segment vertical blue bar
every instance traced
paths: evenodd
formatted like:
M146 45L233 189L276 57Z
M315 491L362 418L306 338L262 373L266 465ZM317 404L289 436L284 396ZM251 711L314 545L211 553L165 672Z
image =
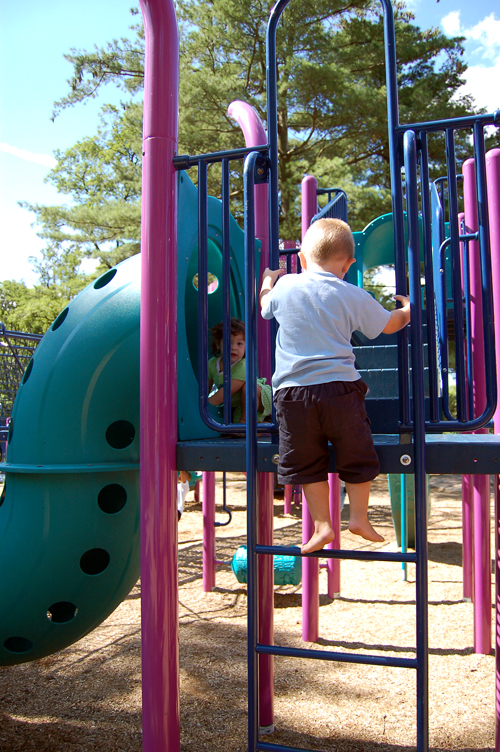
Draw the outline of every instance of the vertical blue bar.
M421 148L420 155L420 179L422 202L422 211L424 254L425 284L425 290L427 325L429 392L430 398L430 418L431 422L439 421L438 380L436 321L432 251L432 223L429 184L429 172L427 136L424 132L419 134Z
M207 173L207 164L201 160L198 165L198 358L199 380L199 396L200 414L206 408L208 396L208 294L207 288L208 268L207 254L208 232Z
M230 211L229 159L222 159L222 261L223 277L222 281L223 289L223 314L222 318L223 324L223 386L225 398L223 404L223 423L228 424L232 422L231 409L231 341L230 320L231 316L230 279Z
M415 500L415 528L417 563L416 567L417 653L417 751L427 752L429 740L428 721L428 623L427 536L425 454L425 418L422 347L422 317L420 271L416 140L414 131L407 131L404 136L404 153L407 202L409 275L412 325L411 332L412 387L413 397Z
M256 464L257 452L257 406L256 383L257 375L256 306L254 192L256 160L259 156L257 152L251 152L246 158L244 168L245 296L246 358L247 403L246 408L246 464L247 498L247 578L248 638L247 649L248 671L248 748L250 752L254 751L258 742L259 719L258 714L258 657L256 651L258 636L258 586L256 545L257 541L257 506L256 502L257 480Z

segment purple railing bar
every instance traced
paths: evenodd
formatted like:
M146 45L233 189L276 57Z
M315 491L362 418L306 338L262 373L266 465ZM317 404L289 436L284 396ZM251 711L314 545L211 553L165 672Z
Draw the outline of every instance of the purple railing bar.
M284 514L291 514L292 510L292 501L293 489L291 485L284 485Z
M496 148L486 153L486 167L488 191L489 226L491 250L493 289L494 319L497 323L495 330L496 353L500 353L500 307L500 149ZM500 752L500 562L499 558L500 540L500 476L496 474L495 479L495 657L496 668L495 675L495 752ZM494 430L496 434L500 433L500 407L497 406L494 416ZM497 384L499 379L497 370Z
M301 185L301 232L302 240L310 225L312 217L316 214L318 209L317 192L318 183L316 178L310 175L306 175L302 180Z
M267 143L267 135L262 122L255 108L244 102L237 100L228 105L228 115L237 122L242 130L247 147L253 147ZM255 185L254 191L255 203L255 238L261 241L260 264L260 271L257 289L260 289L260 283L264 269L269 265L269 220L268 197L268 184ZM270 326L259 314L257 322L257 333L259 376L267 379L269 384L271 380L270 339Z
M143 752L180 752L178 619L176 471L177 405L177 177L172 161L177 147L178 81L178 34L174 6L172 0L140 0L145 30L145 63L142 190L140 363L141 529L142 696L143 708Z
M341 526L340 481L339 477L337 473L329 473L329 493L330 511L332 526L335 533L335 540L327 545L328 549L341 548ZM327 570L327 593L330 598L340 595L340 559L328 559L326 564Z
M317 559L305 558L302 561L302 640L309 642L315 642L319 635L319 563ZM306 174L301 183L301 238L303 239L318 208L317 197L317 181L315 177ZM302 506L302 543L307 543L314 531L314 526L309 512L304 494L303 493Z
M259 557L257 567L259 581L258 592L259 623L258 634L258 641L267 644L274 644L274 570L272 557ZM273 545L273 516L274 476L270 473L257 473L258 499L257 519L258 523L258 541L264 545ZM259 655L258 659L259 677L258 687L259 707L259 726L268 728L274 725L274 657L270 655Z
M203 472L202 479L202 503L203 525L203 592L211 592L215 586L216 574L215 528L215 472Z
M302 640L308 642L316 642L319 635L319 563L318 559L304 557L302 560ZM302 542L305 544L311 537L314 531L314 525L306 503L305 494L302 494Z
M473 541L473 591L474 613L474 649L476 653L485 654L491 653L491 555L490 532L490 486L489 476L473 475L472 480ZM479 255L480 250L478 241L471 241L469 245L470 255L471 323L472 352L474 380L474 415L480 414L486 406L485 370L481 267ZM479 228L477 205L475 160L470 159L463 163L464 189L464 209L467 233L476 233Z
M472 480L473 476L465 474L462 478L462 559L463 595L464 599L472 600L473 594L473 587L472 564L473 552L472 533L473 527L472 504Z

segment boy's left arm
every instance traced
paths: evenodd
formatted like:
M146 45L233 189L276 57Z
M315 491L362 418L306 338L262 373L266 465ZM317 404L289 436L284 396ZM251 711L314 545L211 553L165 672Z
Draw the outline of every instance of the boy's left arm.
M277 279L284 273L284 269L271 270L268 268L266 268L263 273L262 283L259 298L261 309L263 306L263 302L267 294L272 290Z

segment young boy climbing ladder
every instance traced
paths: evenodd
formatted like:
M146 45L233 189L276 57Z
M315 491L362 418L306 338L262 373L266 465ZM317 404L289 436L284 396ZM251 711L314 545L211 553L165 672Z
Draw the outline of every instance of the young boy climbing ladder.
M354 239L348 224L338 219L322 219L314 223L306 233L299 255L304 273L287 275L278 280L283 271L265 269L260 294L262 316L267 319L275 318L279 325L276 343L276 368L272 381L274 399L279 427L279 456L278 479L281 484L301 484L314 525L313 537L302 547L303 554L319 550L334 539L329 510L328 470L329 464L328 440L335 450L337 472L345 484L350 504L349 530L368 540L383 541L368 520L370 483L379 473L380 468L364 405L367 388L355 368L351 337L357 329L371 340L381 333L394 333L409 324L411 307L407 297L395 295L403 306L389 313L369 293L342 280L354 261Z

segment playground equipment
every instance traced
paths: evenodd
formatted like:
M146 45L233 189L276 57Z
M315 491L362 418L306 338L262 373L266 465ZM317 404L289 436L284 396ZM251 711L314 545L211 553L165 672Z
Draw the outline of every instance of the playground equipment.
M274 585L298 585L301 580L301 573L302 567L300 558L296 556L278 556L273 556L274 581ZM247 583L247 546L240 546L235 553L231 562L231 568L239 583Z
M248 744L250 750L275 748L259 741L259 726L272 726L272 659L275 654L410 668L417 673L417 749L428 749L427 690L427 568L425 473L465 472L475 474L497 474L500 444L496 435L441 435L447 431L478 431L488 424L496 408L488 201L498 200L498 179L493 177L487 194L483 127L500 123L500 113L402 126L398 122L394 28L390 3L382 0L384 14L397 292L406 291L406 250L403 208L408 216L408 261L412 307L411 354L406 331L398 339L398 398L393 407L399 418L396 433L375 436L383 471L415 474L416 552L396 554L330 549L306 557L306 562L320 557L411 562L416 565L417 637L416 658L407 658L300 650L272 644L272 555L297 556L297 549L273 547L269 485L277 454L275 435L265 440L258 435L276 431L273 425L256 426L255 394L248 390L246 440L213 438L220 429L208 411L206 362L207 336L211 313L208 284L197 285L198 338L200 437L180 433L177 416L177 378L183 331L177 324L180 298L193 280L180 269L178 282L177 226L183 188L177 171L198 168L197 207L191 219L193 251L198 253L198 280L209 280L211 250L220 249L224 318L229 318L231 282L231 224L227 199L231 160L245 158L245 200L244 273L240 275L247 333L247 382L257 382L255 192L269 182L269 258L276 267L279 253L275 37L278 20L290 0L280 0L272 10L268 30L268 140L242 149L209 155L177 156L178 46L174 7L168 0L140 0L145 23L146 47L140 343L140 391L143 716L144 752L179 751L179 675L178 670L176 469L243 470L247 473L248 534L247 539L249 695ZM453 261L454 295L461 301L459 266L456 261L462 239L456 219L458 206L453 131L459 128L473 129L476 172L473 184L478 206L477 238L480 253L482 316L476 315L474 325L484 329L484 358L476 352L475 374L484 361L486 402L468 414L464 407L467 388L461 373L457 383L459 413L451 419L443 414L439 391L440 364L433 361L435 321L431 202L428 190L427 140L430 133L444 130L449 158L450 250ZM60 463L45 466L52 456L39 429L31 433L36 439L26 458L20 454L17 413L38 377L37 353L20 392L10 444L14 453L1 511L4 523L12 509L10 488L17 487L17 477L64 476ZM137 416L114 417L111 397L95 417L94 437L110 456L108 472L137 471ZM79 431L62 454L72 472L97 485L100 474L82 467L94 449L83 442L95 390L107 376L107 363L123 356L119 346L113 346L82 390ZM223 188L220 239L214 238L206 187L207 167L216 161L222 164ZM56 606L44 627L62 632L79 620L78 603L68 595L42 606ZM429 369L429 413L426 417L420 275L421 246L426 274ZM73 304L47 341L50 349L58 336L66 340L54 357L63 361L74 335L65 333ZM2 644L8 659L25 660L29 651L23 641L4 644L9 637L30 638L11 631ZM484 537L484 507L475 500L476 551ZM94 299L113 305L109 278ZM114 553L106 566L95 573L82 571L94 584L111 569ZM241 432L241 426L231 426L225 415L223 433ZM85 448L84 458L70 458L70 447ZM65 443L67 431L60 422L53 431ZM113 446L115 431L107 432L117 422L120 447ZM104 544L91 542L92 549L110 553ZM105 557L101 553L89 558L102 567ZM419 208L417 163L423 188ZM131 324L119 341L135 335ZM61 377L49 369L51 384ZM485 600L478 591L477 602L483 610ZM400 177L405 166L405 197ZM123 464L119 469L115 461L118 450ZM107 396L118 394L114 383ZM263 243L261 258L268 263Z
M91 631L117 607L139 578L139 378L140 256L135 256L111 269L86 288L61 312L31 357L24 372L9 427L6 479L0 507L0 570L4 573L0 628L0 662L6 665L32 660L60 650ZM187 394L197 392L197 325L190 317L196 312L197 231L184 233L179 248L179 299L185 327L178 332L179 361L177 377ZM230 217L229 246L233 260L229 286L232 311L240 315L243 277L242 231ZM210 198L207 209L210 220L208 263L213 277L222 279L220 249L220 202ZM215 435L204 426L188 398L179 405L179 435L185 437ZM187 175L179 173L179 222L189 226L187 219L197 208L197 191ZM222 318L222 287L211 290L207 312L212 324Z

